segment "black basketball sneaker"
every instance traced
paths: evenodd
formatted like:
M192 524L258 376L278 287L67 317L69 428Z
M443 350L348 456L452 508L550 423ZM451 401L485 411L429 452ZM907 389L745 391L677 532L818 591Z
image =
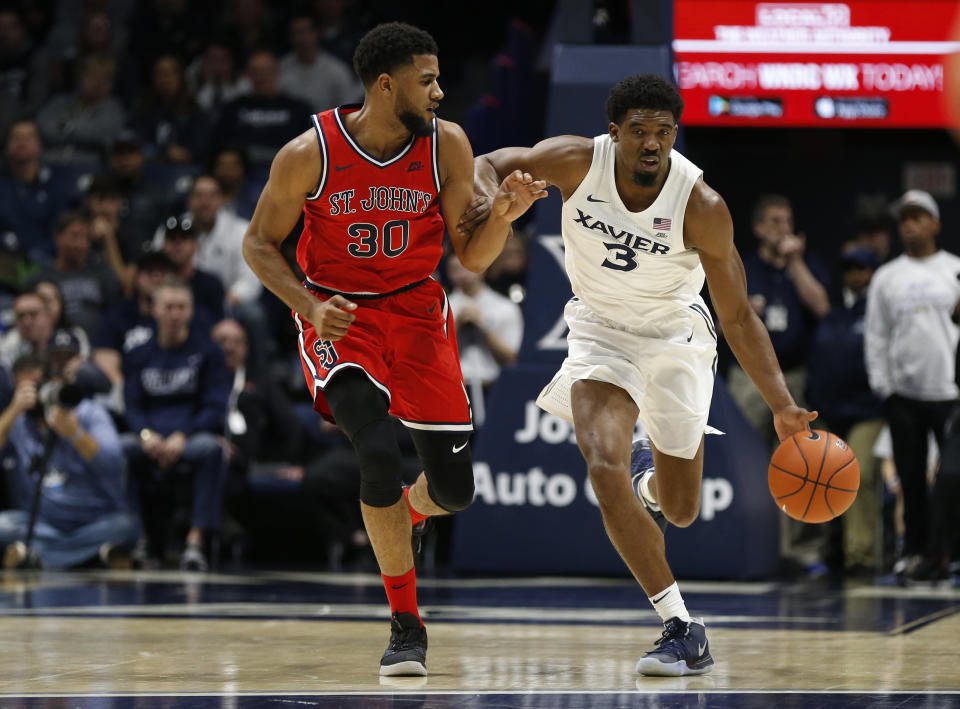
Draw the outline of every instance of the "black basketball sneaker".
M425 661L427 646L427 632L416 615L409 613L393 613L391 619L391 634L389 644L381 660L379 676L427 676Z
M666 621L664 630L660 638L655 642L656 648L642 657L637 663L636 669L639 674L654 676L677 676L705 674L711 672L714 662L709 651L709 646L705 633L705 627L702 620L692 620L689 623L675 617Z

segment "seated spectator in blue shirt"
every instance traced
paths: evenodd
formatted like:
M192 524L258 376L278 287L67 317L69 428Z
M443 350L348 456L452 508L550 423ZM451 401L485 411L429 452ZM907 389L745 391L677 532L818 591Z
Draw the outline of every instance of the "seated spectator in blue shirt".
M0 170L0 220L15 236L13 243L4 243L5 248L22 254L34 262L45 264L52 262L54 251L53 235L56 218L78 195L75 187L58 168L41 163L43 148L37 124L32 120L24 119L14 122L6 136L4 162Z
M14 363L15 391L12 401L0 416L0 445L8 443L13 447L15 466L8 471L17 509L0 512L0 545L5 545L4 566L11 569L31 561L44 568L61 569L76 566L98 557L105 563L119 566L129 558L122 551L132 549L140 534L138 521L129 511L123 488L124 463L118 436L111 418L103 408L89 399L77 400L68 393L68 386L55 378L43 384L45 361L41 355L28 354ZM31 536L29 527L32 502L40 494L30 550L25 544Z
M219 139L246 146L253 164L268 164L282 145L301 133L314 110L303 101L278 91L279 68L276 56L270 50L260 50L251 54L246 67L252 90L250 95L242 96L224 105L215 134Z
M206 534L219 531L225 480L222 434L230 389L230 376L221 350L206 333L190 327L193 316L193 302L189 286L179 281L166 281L154 291L153 315L156 321L156 335L123 355L123 367L126 416L132 432L123 436L124 451L131 466L131 483L136 483L148 541L157 555L162 555L165 535L157 532L165 523L159 503L175 472L186 471L193 479L193 508L190 526L181 560L181 567L190 570L206 570L207 562L202 546Z
M114 385L121 385L123 381L122 366L122 355L152 338L155 327L153 316L153 294L157 287L172 276L175 267L165 253L148 251L141 255L135 263L134 290L132 297L122 300L109 309L102 320L99 330L91 335L92 357L97 366L108 376Z

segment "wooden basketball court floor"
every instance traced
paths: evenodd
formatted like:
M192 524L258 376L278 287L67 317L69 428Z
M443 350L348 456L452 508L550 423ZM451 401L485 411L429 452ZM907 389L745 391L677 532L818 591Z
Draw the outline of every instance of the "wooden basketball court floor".
M541 578L459 579L425 578L420 581L421 603L429 628L428 678L379 678L376 669L388 635L387 610L378 575L271 571L267 573L91 572L4 574L0 581L0 707L113 708L302 707L396 709L621 708L921 708L960 707L960 587L903 588L871 584L836 587L809 584L680 582L690 610L705 619L716 665L711 675L685 678L637 677L633 664L659 635L660 624L637 586L627 579Z

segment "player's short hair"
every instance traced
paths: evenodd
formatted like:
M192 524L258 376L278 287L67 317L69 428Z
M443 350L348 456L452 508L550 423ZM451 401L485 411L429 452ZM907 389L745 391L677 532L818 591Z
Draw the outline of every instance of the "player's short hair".
M771 194L765 194L758 198L753 208L752 215L752 224L758 224L764 220L769 209L775 207L781 207L793 210L792 206L788 198L782 195L770 193Z
M611 88L606 104L606 111L608 119L611 123L620 124L629 110L634 109L663 110L670 111L675 121L679 123L684 107L683 101L675 86L658 75L647 73L625 78Z
M365 86L371 86L382 73L389 73L399 67L412 63L414 55L438 55L437 43L429 33L411 25L399 22L391 22L378 25L365 34L358 44L354 53L353 62L355 72Z

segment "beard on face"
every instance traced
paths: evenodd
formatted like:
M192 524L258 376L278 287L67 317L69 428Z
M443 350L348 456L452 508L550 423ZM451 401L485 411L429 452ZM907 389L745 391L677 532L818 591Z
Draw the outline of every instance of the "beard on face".
M411 110L407 109L398 112L397 116L406 129L412 133L414 137L429 137L433 131L432 122L428 122L421 116Z
M632 180L634 184L643 187L651 187L655 185L658 173L643 173L634 171L632 175Z

